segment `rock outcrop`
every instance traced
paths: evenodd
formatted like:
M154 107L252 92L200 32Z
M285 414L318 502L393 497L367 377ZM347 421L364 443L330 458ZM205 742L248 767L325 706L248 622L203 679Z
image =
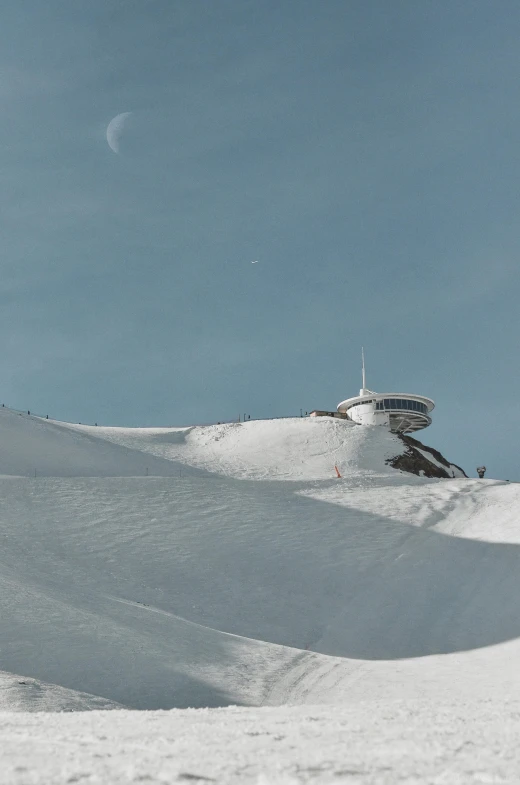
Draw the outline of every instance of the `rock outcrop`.
M463 477L467 476L463 469L457 465L449 462L441 453L433 448L426 446L419 441L407 435L399 434L399 438L404 442L405 452L387 460L388 464L394 468L420 476L435 478L444 478Z

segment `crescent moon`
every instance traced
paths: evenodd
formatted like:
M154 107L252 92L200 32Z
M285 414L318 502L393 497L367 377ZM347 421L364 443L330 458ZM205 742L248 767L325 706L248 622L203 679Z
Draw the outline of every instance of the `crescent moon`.
M133 112L124 112L115 116L109 123L106 130L106 137L108 144L114 153L119 154L119 141L121 136L127 119Z

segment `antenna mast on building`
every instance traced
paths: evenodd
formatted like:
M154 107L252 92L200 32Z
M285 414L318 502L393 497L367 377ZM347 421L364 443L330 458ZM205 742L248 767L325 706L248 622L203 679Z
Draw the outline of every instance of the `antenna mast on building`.
M366 383L366 372L364 346L361 350L362 370L362 386L358 395L340 402L337 407L338 412L353 423L369 426L381 425L387 427L392 433L411 433L431 425L430 414L435 404L431 399L421 395L395 392L379 393L367 388ZM478 468L485 471L485 467Z

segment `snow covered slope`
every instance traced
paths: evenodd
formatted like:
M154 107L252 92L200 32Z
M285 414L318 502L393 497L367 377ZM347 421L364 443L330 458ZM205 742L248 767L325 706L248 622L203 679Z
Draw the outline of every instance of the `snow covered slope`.
M2 710L26 712L63 712L120 709L124 707L106 699L28 678L23 678L17 675L0 671L0 706Z
M435 527L436 531L455 536L490 542L513 543L520 545L520 483L498 483L494 481L482 480L477 482L473 492L467 492L457 509L441 520Z
M0 413L0 475L73 477L82 476L175 476L181 473L199 475L203 470L238 479L307 481L329 479L336 476L335 465L346 476L373 474L395 475L390 462L408 470L410 449L415 440L406 440L381 428L365 428L334 418L296 418L182 428L117 428L77 425L46 420L1 408ZM425 448L421 456L434 472L440 468L454 476L463 475L458 468L447 462L444 466Z
M518 547L499 540L518 541L516 487L504 483L463 479L431 480L398 471L385 463L402 443L383 429L358 427L334 420L285 420L184 429L116 429L58 424L2 411L0 415L0 466L5 477L0 480L0 667L20 680L35 679L134 708L156 708L302 702L343 702L351 697L399 690L412 696L428 688L434 695L444 684L471 692L483 677L498 690L508 690L519 652L516 641L520 633ZM334 465L344 476L336 479Z
M115 476L144 476L148 474L159 476L171 476L179 473L179 466L171 461L162 460L151 455L144 456L140 451L126 449L103 439L96 438L96 427L84 432L76 431L68 425L14 412L6 408L0 408L0 475L38 476L42 477Z
M105 439L112 443L129 449L142 451L155 457L176 461L226 476L241 479L306 481L336 478L335 464L344 476L396 475L389 462L410 452L410 444L416 442L407 438L405 443L399 436L381 428L364 428L347 421L329 417L314 418L294 418L171 429L148 429L104 428L76 425L64 426L84 435ZM424 461L430 461L432 471L441 466L433 454L423 451ZM447 463L441 468L450 470L450 476L463 476L462 472L452 464Z

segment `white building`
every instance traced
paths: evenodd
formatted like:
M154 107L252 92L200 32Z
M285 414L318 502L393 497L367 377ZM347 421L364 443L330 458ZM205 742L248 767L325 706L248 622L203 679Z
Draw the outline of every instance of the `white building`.
M425 428L431 424L430 412L434 409L434 401L424 396L406 393L377 393L366 388L364 353L362 353L362 387L358 396L346 399L337 405L338 412L347 418L361 425L382 425L397 433L410 433Z

